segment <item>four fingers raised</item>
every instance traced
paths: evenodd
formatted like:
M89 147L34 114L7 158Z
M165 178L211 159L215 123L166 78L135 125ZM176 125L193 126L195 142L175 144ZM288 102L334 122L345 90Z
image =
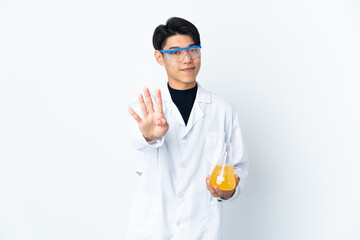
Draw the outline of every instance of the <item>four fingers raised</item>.
M151 114L155 112L154 110L153 103L150 93L148 88L144 88L144 95L139 93L138 98L138 99L141 111L144 118ZM161 93L159 89L156 90L156 112L162 114L163 112L162 102ZM139 123L143 120L142 119L130 106L128 110L128 111L137 122ZM161 118L156 121L156 125L159 126L166 124L167 122L165 118ZM144 99L145 96L145 101Z
M155 111L154 112L153 102L148 88L144 88L144 96L143 94L139 94L138 96L138 100L140 105L140 107L143 117L145 117L150 113L154 113ZM162 99L161 94L161 92L158 88L156 91L156 112L159 113L163 113ZM160 125L163 122L159 122ZM131 115L134 115L131 113L130 111ZM144 99L145 96L145 101Z

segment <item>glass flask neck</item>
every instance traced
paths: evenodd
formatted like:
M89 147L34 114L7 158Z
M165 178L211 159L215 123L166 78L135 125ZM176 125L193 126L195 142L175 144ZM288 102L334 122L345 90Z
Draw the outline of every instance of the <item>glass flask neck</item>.
M233 165L232 158L232 144L230 143L224 143L222 158L223 163L226 165Z

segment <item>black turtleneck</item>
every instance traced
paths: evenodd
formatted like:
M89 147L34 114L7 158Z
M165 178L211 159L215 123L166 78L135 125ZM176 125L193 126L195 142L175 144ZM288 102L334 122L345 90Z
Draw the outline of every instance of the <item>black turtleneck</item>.
M185 123L186 126L188 121L188 120L195 100L197 91L197 83L193 88L185 90L178 90L171 88L168 83L168 88L172 99L175 104L180 112Z

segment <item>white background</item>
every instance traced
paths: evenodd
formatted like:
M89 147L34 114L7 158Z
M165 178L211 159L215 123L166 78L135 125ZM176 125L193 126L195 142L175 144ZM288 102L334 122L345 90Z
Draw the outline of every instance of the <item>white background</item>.
M155 62L153 55L152 36L155 27L173 16L183 17L194 23L200 31L203 48L202 65L198 80L203 87L224 97L235 105L239 112L242 130L250 161L250 169L246 187L238 200L224 205L224 239L259 240L360 240L360 173L359 81L360 55L360 2L355 0L313 0L293 1L283 0L221 1L95 1L75 0L53 1L0 0L0 240L123 239L131 202L138 179L135 171L140 154L131 148L124 135L127 118L127 106L146 85L153 90L166 84L165 70Z

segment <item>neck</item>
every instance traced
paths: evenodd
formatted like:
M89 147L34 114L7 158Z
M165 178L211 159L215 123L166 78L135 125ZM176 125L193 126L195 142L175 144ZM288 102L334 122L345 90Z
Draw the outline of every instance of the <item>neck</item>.
M196 86L196 81L187 83L171 81L169 78L168 84L169 82L169 86L173 89L180 90L185 90L193 88Z

